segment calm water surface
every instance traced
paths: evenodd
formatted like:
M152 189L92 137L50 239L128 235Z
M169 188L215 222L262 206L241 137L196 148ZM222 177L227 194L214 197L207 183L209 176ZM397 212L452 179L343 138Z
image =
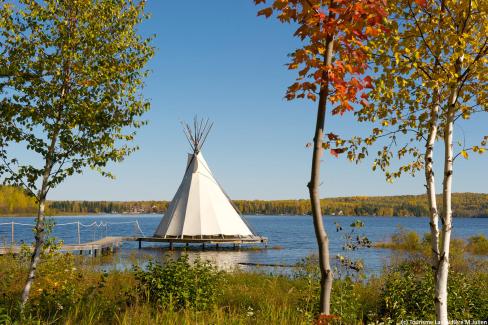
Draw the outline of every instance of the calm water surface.
M204 251L198 250L188 252L191 258L198 257L209 260L223 268L235 267L241 263L278 264L293 265L301 259L317 251L311 216L246 216L247 220L258 234L269 238L269 248L278 247L282 249L252 250L223 250L217 251L213 249ZM61 226L61 224L79 221L83 224L80 228L81 241L85 242L100 238L106 235L121 236L141 235L134 222L138 222L143 233L147 236L151 236L155 230L161 219L161 215L150 214L146 215L105 215L83 216L60 216L52 218L56 224L60 226L55 226L52 235L68 244L77 242L77 224ZM354 220L359 219L365 223L365 227L360 232L365 235L373 242L382 241L387 241L399 226L423 234L429 231L427 218L325 216L324 220L331 239L330 249L332 257L343 252L342 247L344 240L342 236L344 232L336 232L335 222L341 224L344 230L348 230L349 226ZM116 267L130 266L133 261L130 256L149 257L158 259L168 253L167 244L159 243L143 243L144 249L138 251L136 242L125 242L118 254L121 261ZM28 225L34 223L34 218L30 217L20 218L0 218L0 243L9 245L11 238L11 226L3 224L13 221L27 225L15 225L15 241L32 242L32 227ZM454 219L453 237L462 238L467 238L473 235L482 234L488 237L488 219L476 218ZM387 262L391 254L391 250L368 248L349 254L364 261L366 272L371 273L379 272ZM100 222L108 223L107 227L84 227L94 222L100 224ZM181 252L173 252L172 254L181 254Z

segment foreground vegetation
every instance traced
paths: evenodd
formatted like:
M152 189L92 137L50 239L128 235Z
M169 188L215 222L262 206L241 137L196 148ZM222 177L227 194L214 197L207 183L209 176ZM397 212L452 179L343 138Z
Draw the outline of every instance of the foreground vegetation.
M380 216L428 216L428 204L424 195L405 195L407 196L349 197L321 199L323 214L327 215L336 214L355 216L375 215ZM47 210L50 215L70 214L103 213L165 213L169 202L163 201L49 201ZM254 200L235 200L234 203L243 214L249 214L278 215L282 214L293 215L311 215L310 200L276 200L272 201ZM12 187L0 186L0 215L34 215L37 211L37 206L34 199L27 196L22 190ZM466 193L453 193L454 216L459 217L488 217L488 194ZM441 208L440 196L438 196L439 205Z
M138 267L124 271L112 270L108 272L101 271L99 263L112 257L90 258L81 258L67 254L47 253L41 264L31 299L22 317L19 310L19 296L22 289L22 280L26 275L29 260L27 254L16 257L10 256L0 257L0 324L164 324L311 324L318 312L319 275L314 257L307 258L287 276L271 275L260 272L221 272L208 263L197 261L190 262L185 256L177 260L168 259L164 265L153 263L143 269ZM335 281L333 291L332 314L340 316L332 322L338 324L394 324L402 320L433 320L433 279L429 266L420 252L394 261L380 276L367 278L338 265L336 271L342 280ZM472 260L457 252L454 259L449 280L449 319L467 319L480 320L488 318L488 269L486 261Z

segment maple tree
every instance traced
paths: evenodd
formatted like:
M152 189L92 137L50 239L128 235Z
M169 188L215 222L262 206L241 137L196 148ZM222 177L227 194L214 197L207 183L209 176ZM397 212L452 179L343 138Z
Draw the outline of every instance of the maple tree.
M48 193L71 175L83 172L85 168L91 168L108 177L112 176L106 169L107 163L120 161L136 149L131 143L135 134L134 130L144 124L139 117L149 109L149 103L139 94L147 72L144 67L155 51L150 44L151 38L142 38L136 31L136 26L148 17L144 12L145 1L103 0L96 1L88 0L67 1L45 0L19 0L16 5L0 0L0 62L9 68L0 70L0 89L2 97L0 105L0 175L4 183L22 187L35 198L37 205L35 240L28 276L22 294L22 307L26 304L46 240L45 206ZM36 158L24 161L14 154L28 151Z
M350 160L362 160L368 152L367 147L382 140L388 141L377 154L373 167L385 171L387 179L391 180L405 173L414 174L419 171L424 170L429 205L432 257L431 262L435 280L435 293L434 300L437 320L442 324L447 324L447 282L449 263L449 247L452 225L452 211L451 207L453 162L458 157L468 158L469 152L482 153L486 151L488 136L482 136L480 144L470 146L464 143L456 155L453 150L453 135L455 122L461 119L469 119L472 115L487 112L488 66L488 42L487 31L488 5L487 1L467 0L398 0L389 3L387 28L391 31L385 37L373 39L368 44L378 77L373 80L374 90L366 94L371 105L365 105L356 113L359 120L375 124L369 137L354 137L346 141L340 138L332 139L331 143L341 143ZM434 171L434 146L439 139L444 143L444 164L442 209L440 214L435 197L436 193ZM395 156L409 161L391 172L390 163Z
M329 239L323 223L319 192L320 176L320 161L324 149L329 149L333 155L338 155L342 149L338 148L329 148L324 140L324 136L334 140L335 134L324 132L327 104L331 105L331 114L343 114L348 111L352 111L354 102L368 105L364 95L372 86L372 77L363 75L367 68L368 51L365 44L368 38L374 38L384 33L385 29L382 23L386 14L383 0L359 0L355 1L337 0L322 1L318 0L275 0L269 2L269 6L259 10L258 14L267 17L275 16L280 22L297 24L297 28L294 35L302 41L302 46L290 54L291 61L287 64L289 69L298 71L298 76L295 82L288 87L286 94L288 100L302 98L318 102L316 123L314 137L311 177L308 185L312 209L314 227L319 250L319 261L321 277L320 312L324 315L330 315L330 300L333 278L333 273L330 265L329 246ZM255 0L255 4L266 3L266 0Z

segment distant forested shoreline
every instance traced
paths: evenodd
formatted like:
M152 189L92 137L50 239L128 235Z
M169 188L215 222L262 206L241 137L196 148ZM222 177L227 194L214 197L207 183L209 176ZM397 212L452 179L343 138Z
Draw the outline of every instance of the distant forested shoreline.
M428 205L424 195L405 195L401 196L355 196L349 197L327 198L321 200L323 213L327 215L372 216L426 216L428 212ZM169 201L49 201L46 209L49 215L96 214L101 213L108 214L131 214L154 213L164 213L168 207ZM299 200L235 200L234 204L243 214L254 215L311 215L310 201L306 199ZM7 186L0 186L0 216L10 216L35 215L37 210L36 203L34 199L18 188ZM476 193L453 193L453 208L455 217L488 217L488 194ZM438 204L441 209L442 203L438 195Z

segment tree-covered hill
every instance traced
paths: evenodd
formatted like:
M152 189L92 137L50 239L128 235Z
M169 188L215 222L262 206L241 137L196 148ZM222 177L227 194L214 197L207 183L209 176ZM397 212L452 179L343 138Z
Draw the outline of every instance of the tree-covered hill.
M321 199L322 212L327 215L340 215L363 216L371 215L382 216L427 216L428 212L427 200L425 195L406 195L402 196L361 196L330 198ZM288 200L266 201L257 200L253 201L246 201L240 200L235 202L238 208L245 214L291 214L296 215L311 214L310 204L309 200ZM453 202L454 217L488 217L488 194L474 193L454 193L452 198ZM437 195L438 207L441 209L442 205L441 195Z
M331 198L322 199L323 214L362 216L370 215L385 216L426 216L428 210L425 195L406 195L404 196L378 196L370 197L362 196ZM168 205L168 201L48 201L48 213L52 215L67 214L112 213L164 213ZM310 202L304 199L299 200L275 200L271 201L259 200L237 200L233 202L243 214L284 215L305 215L310 214ZM13 215L33 215L36 211L35 200L26 195L22 190L14 187L2 186L0 190L0 215L4 216ZM488 217L488 194L472 193L454 193L453 198L454 217ZM441 206L440 196L438 196L439 206Z

